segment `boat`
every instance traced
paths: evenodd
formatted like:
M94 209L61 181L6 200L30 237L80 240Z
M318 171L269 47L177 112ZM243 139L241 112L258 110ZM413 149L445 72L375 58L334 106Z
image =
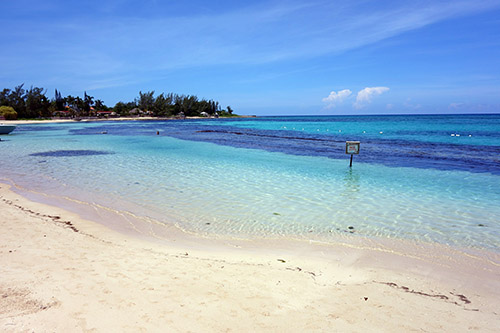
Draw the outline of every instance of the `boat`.
M0 135L7 134L8 134L13 131L16 127L16 125L12 125L0 124Z

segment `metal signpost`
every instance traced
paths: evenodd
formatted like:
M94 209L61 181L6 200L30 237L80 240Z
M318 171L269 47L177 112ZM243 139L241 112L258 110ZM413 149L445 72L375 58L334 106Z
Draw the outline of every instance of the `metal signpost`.
M351 155L350 160L350 167L352 167L352 162L354 153L355 154L359 154L360 146L360 142L358 141L346 141L346 154L350 154Z

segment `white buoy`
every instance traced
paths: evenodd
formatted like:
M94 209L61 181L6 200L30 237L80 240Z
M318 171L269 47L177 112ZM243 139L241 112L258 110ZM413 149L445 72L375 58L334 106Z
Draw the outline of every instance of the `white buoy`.
M456 135L455 134L451 134L452 137Z
M383 134L383 131L378 132L381 134Z

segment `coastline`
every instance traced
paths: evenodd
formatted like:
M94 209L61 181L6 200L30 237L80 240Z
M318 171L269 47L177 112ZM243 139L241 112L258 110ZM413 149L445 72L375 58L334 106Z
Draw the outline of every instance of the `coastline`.
M123 121L146 120L176 120L172 118L145 117L119 117L117 118L96 118L76 120L74 119L63 119L65 118L57 119L35 120L13 120L3 121L8 123L17 125L30 124L58 123L67 123L90 122L113 121ZM198 119L207 119L205 118L192 117Z
M138 121L161 120L180 120L170 117L166 118L158 117L118 117L116 118L94 118L77 120L71 119L57 119L35 120L3 120L0 122L7 124L19 125L28 124L35 124L54 123L89 122L112 121ZM249 118L256 118L256 116L248 115L240 115L227 118L222 117L217 119ZM200 117L186 117L187 120L192 119L214 119L216 118Z
M340 244L336 246L308 246L303 242L288 247L270 242L241 242L233 245L213 246L207 243L199 247L195 242L153 242L114 231L106 226L110 221L90 221L61 208L31 201L11 190L9 185L0 183L0 223L3 230L0 245L0 291L0 329L9 332L40 330L103 331L115 330L126 331L199 331L248 330L271 331L332 331L394 331L398 330L461 331L467 329L493 332L500 324L500 314L497 310L499 296L500 272L497 257L489 261L478 261L464 252L460 260L436 247L429 255L433 260L423 260L400 254L405 248L386 247L387 251L375 251L362 244Z

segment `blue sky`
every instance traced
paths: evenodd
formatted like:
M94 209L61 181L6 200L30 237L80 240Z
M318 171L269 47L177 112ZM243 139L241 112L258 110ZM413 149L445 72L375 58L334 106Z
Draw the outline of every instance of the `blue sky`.
M500 0L444 1L435 0L389 1L346 0L342 1L178 1L130 0L94 1L19 0L0 2L0 19L2 23L2 51L0 55L0 89L14 87L22 83L45 88L51 99L56 88L64 95L83 95L84 91L112 106L119 101L132 101L141 91L172 92L218 100L223 107L229 105L239 114L273 115L324 114L459 113L500 113Z

